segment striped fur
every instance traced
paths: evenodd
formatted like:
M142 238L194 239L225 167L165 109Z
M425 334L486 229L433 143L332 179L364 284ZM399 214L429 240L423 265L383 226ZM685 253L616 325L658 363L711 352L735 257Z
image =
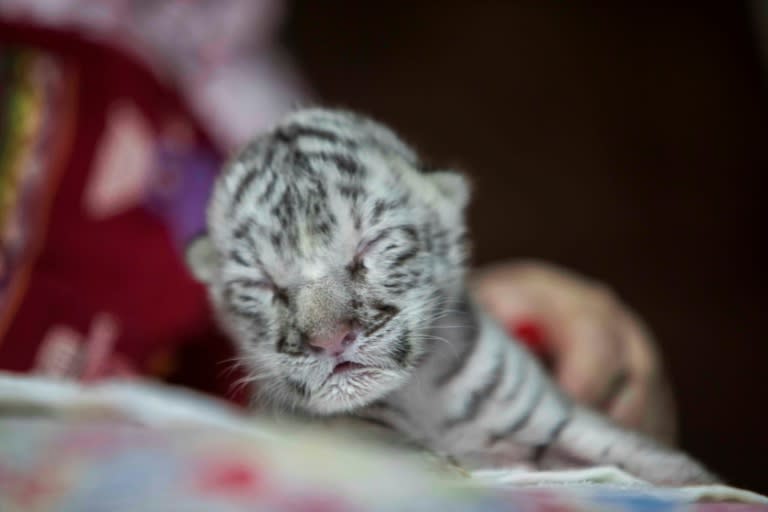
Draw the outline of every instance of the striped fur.
M464 278L467 249L463 211L469 195L466 182L458 173L429 171L414 152L386 127L356 114L319 109L297 111L242 150L219 177L209 208L209 234L193 244L188 255L193 271L206 283L219 320L237 345L241 359L259 389L258 399L283 411L294 410L316 415L354 415L390 425L409 439L475 467L501 467L523 463L549 468L612 464L647 480L670 484L711 482L714 478L694 460L622 429L565 398L521 345L515 343L466 295ZM330 332L341 323L358 325L361 335L348 360L363 367L344 373L333 373L335 362L310 350L308 338Z

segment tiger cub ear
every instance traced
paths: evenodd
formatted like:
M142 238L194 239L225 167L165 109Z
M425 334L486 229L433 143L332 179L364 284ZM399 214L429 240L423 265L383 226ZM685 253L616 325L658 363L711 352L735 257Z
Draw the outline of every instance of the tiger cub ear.
M194 277L200 282L207 283L211 281L213 276L213 272L217 264L217 253L207 234L204 234L199 236L187 245L185 256L187 265Z
M426 174L433 182L446 200L452 205L460 211L465 209L468 204L471 193L471 185L468 179L464 174L454 171L433 171Z

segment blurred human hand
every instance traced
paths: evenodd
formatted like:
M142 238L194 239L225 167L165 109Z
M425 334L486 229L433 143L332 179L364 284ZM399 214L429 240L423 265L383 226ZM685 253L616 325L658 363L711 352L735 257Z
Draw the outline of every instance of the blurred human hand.
M674 402L652 337L640 318L603 285L555 266L537 262L515 262L495 265L477 271L470 281L476 298L513 334L533 326L541 335L545 357L551 361L555 377L565 392L578 401L602 411L619 423L650 435L666 443L674 444L677 432Z

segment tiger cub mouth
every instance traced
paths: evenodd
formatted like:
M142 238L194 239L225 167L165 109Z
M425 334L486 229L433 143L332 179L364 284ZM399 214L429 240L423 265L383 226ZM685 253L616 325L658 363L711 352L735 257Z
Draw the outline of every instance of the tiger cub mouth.
M334 375L338 374L345 373L360 369L369 368L371 367L362 364L350 361L344 361L339 363L333 368L332 373Z

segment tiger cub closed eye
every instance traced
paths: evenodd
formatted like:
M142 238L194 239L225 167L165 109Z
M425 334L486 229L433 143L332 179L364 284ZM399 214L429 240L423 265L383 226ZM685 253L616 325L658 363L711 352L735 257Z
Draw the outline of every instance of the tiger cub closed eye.
M415 152L386 127L366 117L344 111L309 109L295 112L249 144L225 168L218 179L208 209L208 234L193 242L187 255L194 274L206 284L218 319L236 345L240 358L257 384L257 399L281 411L297 410L320 416L345 414L376 419L431 450L450 455L468 467L501 467L527 463L543 469L613 464L643 479L664 484L706 483L717 480L692 458L622 429L597 414L569 401L553 384L536 361L467 296L465 281L467 238L463 212L470 196L465 177L451 171L427 171Z

